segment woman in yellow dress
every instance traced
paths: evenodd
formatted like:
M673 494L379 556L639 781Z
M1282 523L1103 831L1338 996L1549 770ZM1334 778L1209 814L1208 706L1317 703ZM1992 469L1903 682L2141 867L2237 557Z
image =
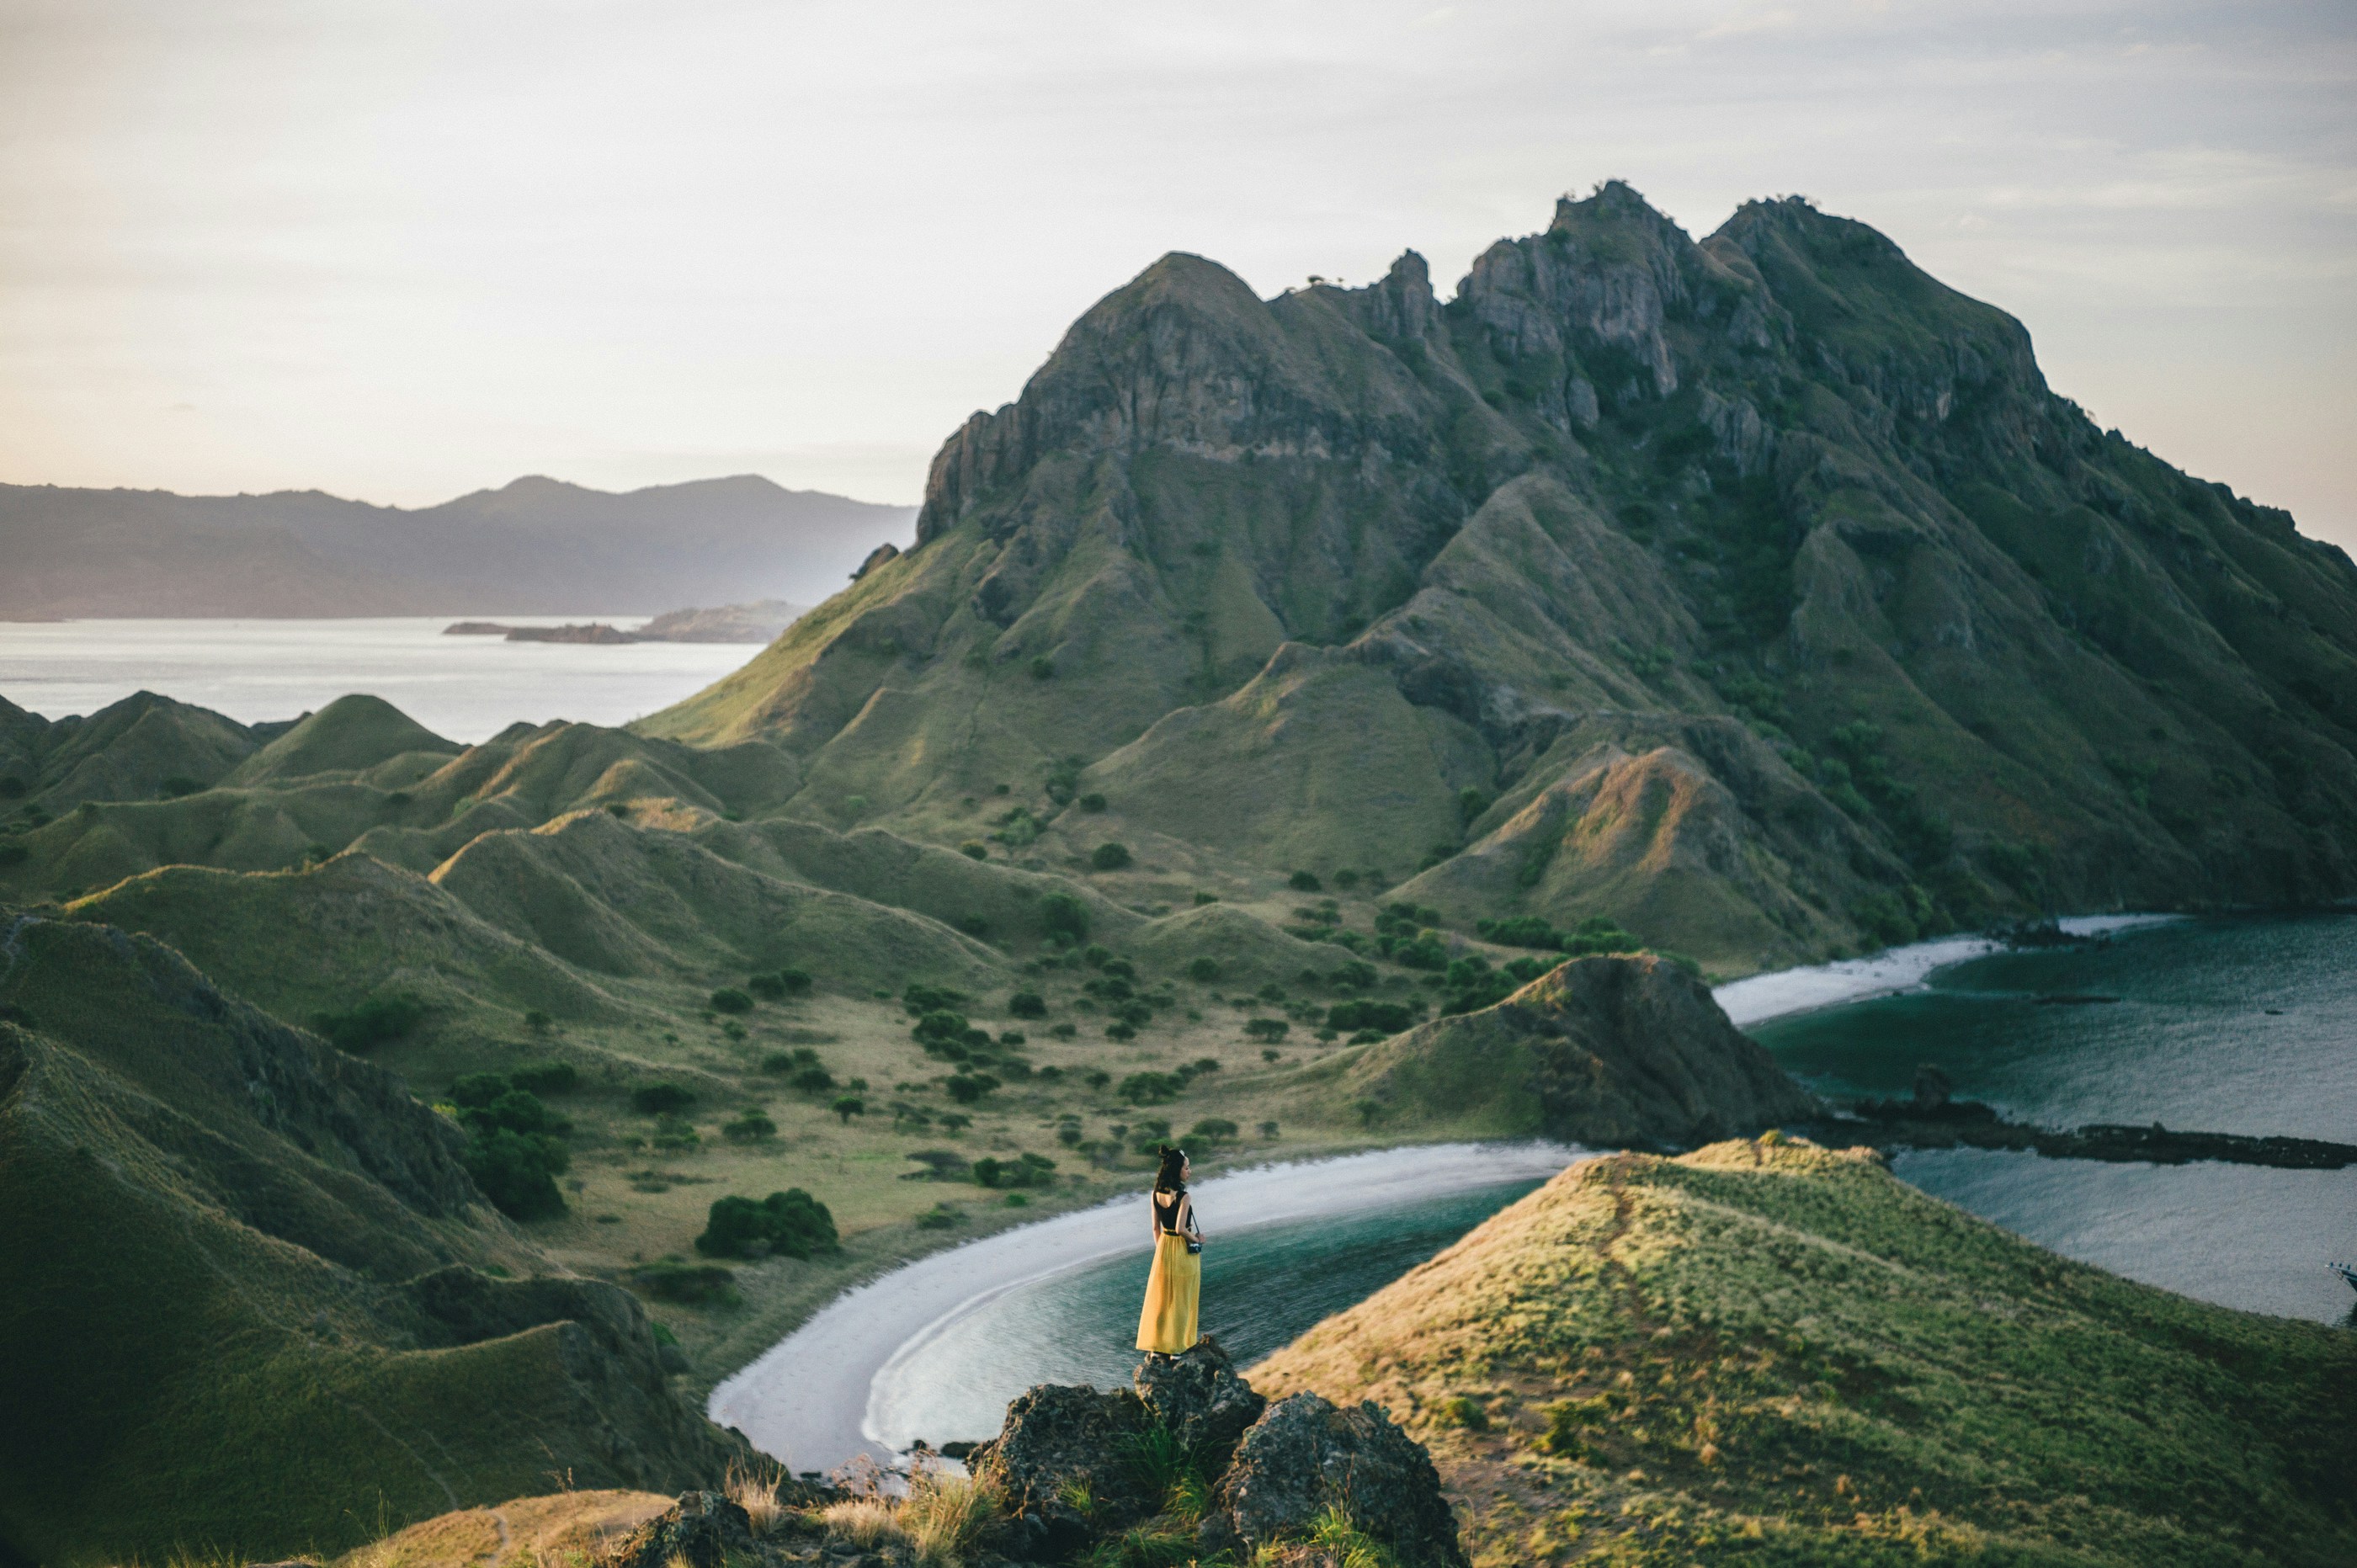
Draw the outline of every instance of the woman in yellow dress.
M1140 1320L1136 1348L1151 1355L1175 1355L1191 1348L1198 1341L1201 1237L1185 1185L1191 1167L1184 1151L1165 1145L1160 1148L1160 1164L1151 1198L1156 1247Z

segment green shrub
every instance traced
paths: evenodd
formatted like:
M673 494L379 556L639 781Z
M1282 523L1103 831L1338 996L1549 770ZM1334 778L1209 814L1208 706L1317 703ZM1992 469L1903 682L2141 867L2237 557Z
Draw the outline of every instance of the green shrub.
M797 1090L815 1095L833 1090L835 1086L835 1079L824 1067L814 1063L798 1066L790 1080L791 1086Z
M21 843L0 843L0 867L11 867L25 865L30 859L30 849Z
M1000 1086L1000 1080L986 1073L962 1073L952 1075L946 1079L944 1087L952 1099L962 1104L972 1104Z
M953 1011L965 1005L971 999L964 993L947 987L935 987L918 983L911 983L903 991L901 1000L906 1010L913 1015L938 1011Z
M408 993L394 993L364 1000L348 1011L317 1013L310 1019L314 1031L342 1050L359 1053L413 1033L427 1012L424 1001Z
M527 1133L495 1126L470 1138L463 1153L463 1163L476 1185L500 1211L519 1220L535 1220L561 1215L566 1207L554 1179L569 1163L564 1144L550 1135Z
M1103 1069L1088 1069L1082 1075L1083 1083L1092 1090L1103 1090L1111 1081L1111 1074Z
M29 786L27 780L17 775L0 777L0 799L21 800L29 792Z
M1031 658L1028 666L1028 672L1034 680L1044 681L1052 678L1055 672L1054 665L1049 657L1043 655Z
M1122 1079L1118 1092L1123 1101L1138 1105L1160 1103L1175 1098L1184 1086L1183 1081L1174 1074L1153 1071L1141 1071L1129 1074Z
M1196 1122L1188 1134L1192 1139L1213 1144L1235 1140L1239 1134L1238 1123L1222 1118L1206 1118Z
M775 971L754 974L748 978L746 989L763 1000L779 1001L790 996L806 994L813 988L813 980L807 972L795 968L783 968Z
M1107 808L1107 800L1103 793L1091 792L1079 796L1077 803L1083 811L1093 812L1103 812Z
M709 1005L713 1011L726 1015L740 1015L751 1012L755 1004L753 997L745 990L732 987L724 987L713 992L709 999Z
M508 1075L514 1087L538 1094L566 1093L578 1088L580 1074L573 1063L562 1061L545 1061L523 1065Z
M1289 1025L1284 1020L1264 1017L1254 1017L1247 1021L1243 1027L1247 1037L1270 1042L1281 1041L1289 1031Z
M1037 1019L1044 1017L1048 1010L1045 999L1039 993L1029 992L1017 992L1010 996L1006 1010L1010 1016L1026 1019Z
M177 799L200 792L206 788L200 781L184 775L172 775L165 778L159 782L158 792L161 797L167 799Z
M856 1095L845 1095L837 1098L830 1103L829 1109L838 1115L841 1122L847 1126L853 1116L865 1116L866 1109L864 1100Z
M732 1142L759 1142L774 1138L778 1131L776 1122L764 1112L757 1109L748 1109L737 1118L724 1124L721 1129L723 1135Z
M1436 1413L1439 1423L1476 1432L1487 1430L1489 1425L1488 1412L1480 1402L1465 1395L1456 1395L1441 1402Z
M667 1081L660 1081L637 1087L630 1093L630 1101L633 1111L641 1115L655 1116L681 1112L694 1102L696 1094L683 1086Z
M1090 916L1086 906L1076 895L1061 892L1049 892L1039 900L1039 909L1043 932L1051 939L1060 937L1074 943L1086 940L1090 929Z
M966 1223L968 1218L962 1208L945 1201L936 1204L934 1208L918 1217L916 1223L919 1228L930 1230L943 1230Z
M1288 878L1287 886L1294 890L1308 892L1317 892L1321 890L1322 885L1319 879L1312 873L1307 870L1295 870Z
M1333 1004L1327 1009L1326 1026L1336 1031L1378 1031L1379 1037L1399 1033L1414 1026L1415 1015L1409 1007L1400 1003L1359 999Z
M977 861L986 861L988 857L987 846L979 841L967 841L959 846L960 853L969 858Z
M1107 1026L1105 1035L1108 1039L1118 1042L1126 1042L1135 1038L1138 1032L1136 1026L1128 1022L1118 1019Z
M814 1252L838 1251L837 1230L828 1208L802 1187L793 1187L759 1201L734 1196L721 1197L710 1207L706 1230L694 1240L695 1251L708 1256L756 1258L774 1252L806 1261Z
M1107 842L1098 845L1090 854L1090 865L1096 871L1112 871L1126 868L1134 863L1131 853L1125 844L1115 842Z
M972 1163L973 1178L980 1186L989 1188L1015 1188L1041 1187L1052 1183L1055 1162L1028 1151L1015 1160L1004 1161L985 1156Z
M527 1009L523 1015L523 1022L526 1028L535 1033L545 1032L553 1024L552 1016L541 1009Z
M665 1261L631 1268L624 1275L628 1282L656 1299L696 1306L734 1305L737 1299L732 1271L717 1265L695 1265Z

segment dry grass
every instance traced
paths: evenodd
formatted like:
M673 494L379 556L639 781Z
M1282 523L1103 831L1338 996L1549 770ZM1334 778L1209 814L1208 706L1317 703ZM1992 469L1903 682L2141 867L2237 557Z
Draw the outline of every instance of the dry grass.
M818 1516L829 1535L867 1550L888 1542L907 1542L908 1537L899 1521L898 1506L893 1500L877 1496L852 1498L828 1505Z
M920 1469L911 1478L910 1491L899 1506L899 1522L917 1552L920 1561L929 1565L958 1563L970 1542L996 1510L997 1499L988 1489L966 1477Z
M791 1511L780 1499L779 1494L785 1478L781 1473L769 1466L747 1467L732 1462L724 1485L726 1496L748 1514L754 1535L767 1535Z

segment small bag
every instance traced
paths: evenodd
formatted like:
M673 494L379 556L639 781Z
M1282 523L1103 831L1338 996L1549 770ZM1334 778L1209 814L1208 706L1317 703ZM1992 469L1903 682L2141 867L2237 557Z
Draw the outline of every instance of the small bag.
M1203 1243L1200 1239L1191 1235L1185 1237L1185 1250L1190 1255L1200 1255L1203 1250Z

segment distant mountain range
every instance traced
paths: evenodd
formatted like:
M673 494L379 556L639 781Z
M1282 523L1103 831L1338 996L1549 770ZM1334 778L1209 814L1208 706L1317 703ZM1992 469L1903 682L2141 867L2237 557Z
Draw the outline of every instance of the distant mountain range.
M395 615L655 614L683 607L774 598L809 605L828 598L880 542L908 541L915 509L870 504L821 492L789 490L754 475L609 493L536 476L416 510L372 505L312 491L203 498L168 492L0 486L0 619L108 617L320 617Z

